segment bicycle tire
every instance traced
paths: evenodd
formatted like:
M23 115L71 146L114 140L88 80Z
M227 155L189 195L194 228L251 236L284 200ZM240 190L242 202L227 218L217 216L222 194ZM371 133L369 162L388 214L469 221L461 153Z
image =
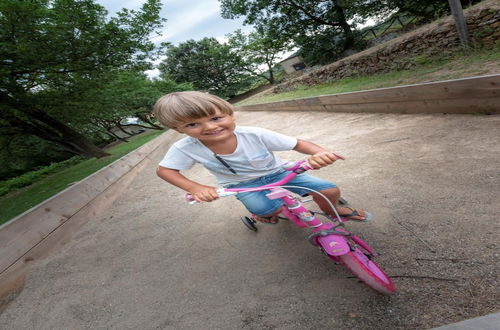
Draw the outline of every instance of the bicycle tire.
M355 250L339 257L343 265L349 269L355 276L375 291L388 295L392 294L396 292L396 288L394 284L387 274L373 261L368 258L362 251L357 248Z

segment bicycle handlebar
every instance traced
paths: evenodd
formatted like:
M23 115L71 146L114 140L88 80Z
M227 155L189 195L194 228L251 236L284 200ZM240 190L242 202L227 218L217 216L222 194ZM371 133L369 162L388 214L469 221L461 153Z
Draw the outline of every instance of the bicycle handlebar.
M221 197L225 197L237 194L239 192L257 191L266 190L273 187L280 186L284 185L290 181L296 176L309 170L314 169L304 160L296 162L289 162L285 163L282 167L287 171L291 171L287 176L280 180L276 182L266 185L258 187L248 188L221 188L217 189L217 194ZM189 204L193 204L198 203L191 194L187 193L185 195L185 199ZM345 160L343 156L333 153L338 159Z

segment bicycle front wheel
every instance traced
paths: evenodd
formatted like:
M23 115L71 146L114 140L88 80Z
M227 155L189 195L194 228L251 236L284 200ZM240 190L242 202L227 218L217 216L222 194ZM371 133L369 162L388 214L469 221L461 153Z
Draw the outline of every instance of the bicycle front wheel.
M373 289L381 293L389 295L396 292L396 288L392 281L378 265L367 257L363 252L356 248L355 250L339 257L342 263L359 279Z

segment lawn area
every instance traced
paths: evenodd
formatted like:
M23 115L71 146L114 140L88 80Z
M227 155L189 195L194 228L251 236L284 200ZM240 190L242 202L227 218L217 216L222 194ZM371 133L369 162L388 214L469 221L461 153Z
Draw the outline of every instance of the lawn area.
M247 105L281 101L323 95L357 91L435 81L454 79L491 74L496 73L500 73L500 45L494 49L486 50L476 50L467 55L463 54L456 54L452 56L430 58L425 56L418 56L413 59L415 65L412 69L395 71L367 76L360 76L341 79L322 84L311 86L300 86L296 89L292 91L275 94L269 91L261 93L240 102L234 105Z
M5 222L16 216L65 189L70 185L87 177L95 172L129 153L163 133L165 131L152 130L130 138L130 142L126 143L120 143L105 150L112 155L98 159L94 158L83 160L79 163L63 169L59 172L44 177L30 186L24 187L0 197L0 224Z

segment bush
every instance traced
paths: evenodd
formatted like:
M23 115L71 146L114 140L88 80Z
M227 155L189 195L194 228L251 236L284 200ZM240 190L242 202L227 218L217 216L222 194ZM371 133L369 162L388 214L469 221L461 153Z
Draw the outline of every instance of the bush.
M61 170L62 169L76 164L82 161L85 158L78 156L76 156L61 162L56 163L52 163L35 171L28 172L20 176L4 181L0 182L0 196L5 195L15 190L32 184L36 181L43 177Z
M2 165L0 168L0 182L5 181L20 176L25 173L37 170L52 163L58 163L73 157L74 155L54 147L52 144L37 137L28 135L0 136L0 162Z

